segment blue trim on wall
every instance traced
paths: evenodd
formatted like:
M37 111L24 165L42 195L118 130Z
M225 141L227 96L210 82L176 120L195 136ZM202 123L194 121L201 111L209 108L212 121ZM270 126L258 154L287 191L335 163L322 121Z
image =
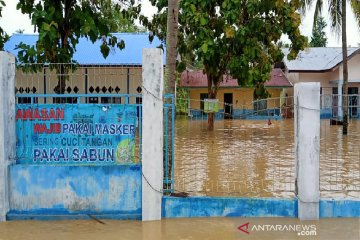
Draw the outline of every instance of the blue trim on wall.
M93 219L90 217L94 217L98 219L102 219L125 220L142 220L141 210L133 211L110 211L100 212L86 211L70 212L65 210L53 211L46 209L41 210L31 211L15 211L13 210L7 213L6 219L9 221L16 220L88 220Z
M360 218L360 200L340 200L330 199L326 200L324 199L320 201L320 217L323 218L336 218L340 217L345 218L353 218L355 217Z
M162 218L180 218L203 217L297 217L297 199L256 198L243 198L221 197L193 197L181 198L164 196L162 204Z

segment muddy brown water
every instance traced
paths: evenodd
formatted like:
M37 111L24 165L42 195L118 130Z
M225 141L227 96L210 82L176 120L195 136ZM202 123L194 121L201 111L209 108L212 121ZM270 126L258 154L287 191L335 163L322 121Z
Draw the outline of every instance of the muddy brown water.
M294 177L294 129L293 118L281 121L272 121L270 125L267 120L221 120L215 122L215 128L214 132L207 132L207 120L191 120L184 118L178 118L176 122L175 145L175 187L177 191L187 192L196 196L234 196L257 197L293 197L295 188ZM320 188L322 197L360 198L360 121L350 121L348 136L342 136L342 126L330 126L329 120L321 120Z
M176 123L176 154L175 177L177 189L190 192L194 195L223 196L293 197L294 183L293 120L280 121L273 121L271 125L264 121L231 120L217 121L214 132L210 133L206 131L206 121L190 121L183 119L178 119ZM339 239L360 240L360 219L322 219L318 221L302 221L292 218L199 218L197 219L167 219L152 222L103 220L105 225L92 220L72 221L17 221L0 223L0 240L47 240L74 239L78 240L113 239L149 240L176 239L182 240L205 239L300 239L314 239L335 240ZM350 134L344 138L341 134L341 126L329 126L328 121L322 121L321 134L321 193L323 197L352 197L359 198L360 160L360 121L352 121L350 125ZM311 226L317 230L301 232L284 230L284 226L304 228ZM241 225L249 223L249 234L238 229ZM265 229L274 226L268 231L254 230L252 226L261 226ZM280 226L281 231L273 230L275 226Z
M307 239L340 240L344 239L351 240L359 240L359 219L323 219L319 221L302 221L292 218L200 218L196 219L167 219L160 221L143 222L139 221L122 221L104 220L105 224L100 224L92 220L72 221L28 221L0 222L0 240L58 240L62 239L73 240L93 240L97 239L112 240L166 240L195 240L212 239L217 240L221 239L225 240L240 239L260 239L264 240L273 239ZM248 228L248 233L243 232L237 228L243 225L249 223ZM303 229L310 229L311 231L301 230Z

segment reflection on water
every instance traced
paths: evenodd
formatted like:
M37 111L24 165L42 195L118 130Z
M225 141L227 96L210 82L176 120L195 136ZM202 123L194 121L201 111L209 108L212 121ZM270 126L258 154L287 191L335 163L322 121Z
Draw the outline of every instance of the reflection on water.
M226 196L290 197L294 197L294 141L293 120L274 121L269 125L267 120L223 120L215 122L215 131L207 132L207 121L179 118L176 122L175 151L175 190L188 192L192 195ZM349 136L343 137L341 133L341 126L329 126L329 120L323 120L321 124L321 191L326 196L331 194L359 197L360 172L360 138L360 121L351 121Z
M196 219L167 219L160 221L140 222L142 221L116 221L104 220L105 224L100 224L94 221L20 221L0 223L0 240L58 240L62 239L91 240L99 239L110 240L180 240L191 239L195 240L208 239L212 239L216 240L221 239L227 240L236 239L260 239L264 240L271 239L322 239L327 240L336 239L359 240L359 219L323 219L319 221L309 221L303 222L297 219L291 218L208 218L204 219L200 218ZM250 231L249 235L238 230L239 225L250 222L250 227L256 225L302 225L307 226L312 225L316 225L316 236L298 236L298 232L294 231Z

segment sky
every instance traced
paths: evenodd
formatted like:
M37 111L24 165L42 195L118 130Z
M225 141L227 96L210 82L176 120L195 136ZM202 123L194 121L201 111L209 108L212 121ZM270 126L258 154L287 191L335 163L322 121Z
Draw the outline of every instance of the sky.
M34 28L31 24L30 18L26 15L22 15L20 11L16 10L16 5L18 1L12 0L5 0L6 5L3 9L2 14L3 16L0 20L0 25L9 35L13 34L16 30L20 29L25 30L24 33L34 33ZM360 30L357 26L355 19L349 5L348 7L347 14L347 29L348 45L355 47L360 43ZM309 12L304 16L302 18L302 24L300 28L302 34L311 38L311 33L313 17L314 8L311 8ZM341 47L341 37L337 37L337 36L331 29L328 25L326 29L326 33L328 40L328 47ZM143 8L142 12L146 15L151 16L156 10L156 8L152 7L148 0L142 0ZM327 7L326 6L323 10L323 15L327 21L328 20ZM282 40L286 41L286 37L282 38Z

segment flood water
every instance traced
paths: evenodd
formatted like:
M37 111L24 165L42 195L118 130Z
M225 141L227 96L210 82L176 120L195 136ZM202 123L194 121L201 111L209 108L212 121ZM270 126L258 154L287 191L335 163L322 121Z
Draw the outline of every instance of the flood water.
M268 120L221 120L215 122L215 128L214 132L207 132L207 120L190 120L186 118L180 118L176 120L175 149L175 187L177 191L187 192L191 195L220 196L273 197L293 197L295 188L294 173L294 128L293 119L278 121L273 120L269 126ZM360 121L350 121L348 136L342 136L342 126L330 126L329 120L321 120L320 188L322 197L337 197L360 198Z
M183 240L222 239L226 240L239 239L260 239L264 240L273 239L317 239L330 240L337 239L357 240L360 238L359 233L359 219L323 219L319 221L302 221L292 218L200 218L196 219L167 219L160 221L143 222L139 221L124 221L104 220L105 224L101 224L95 221L90 220L74 221L28 221L0 222L0 240L58 240L62 239L91 240L99 239L110 240ZM298 226L299 230L311 227L316 231L296 231L290 230L268 231L252 228L256 225L283 226ZM240 231L238 227L249 222L249 234Z

